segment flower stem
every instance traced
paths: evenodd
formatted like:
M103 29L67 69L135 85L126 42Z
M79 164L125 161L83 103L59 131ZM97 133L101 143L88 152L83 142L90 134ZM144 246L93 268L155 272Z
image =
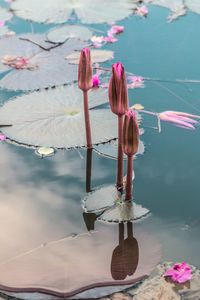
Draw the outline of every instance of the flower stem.
M123 115L119 115L121 116L118 116L118 151L117 168L117 189L120 191L124 190L123 189L123 148L122 144L123 126Z
M91 132L90 119L89 113L88 98L88 93L87 91L83 91L84 101L84 110L85 122L86 138L87 144L87 148L90 148L91 150L92 146Z
M87 149L87 153L86 168L86 191L87 193L91 192L91 181L92 165L92 153L93 149Z
M131 155L128 156L127 165L127 169L126 186L126 191L125 200L131 200L132 198L132 182L133 166L133 156Z

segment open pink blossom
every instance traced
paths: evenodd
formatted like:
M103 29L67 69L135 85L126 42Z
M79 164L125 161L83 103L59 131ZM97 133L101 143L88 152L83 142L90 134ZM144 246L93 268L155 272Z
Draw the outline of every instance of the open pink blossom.
M122 33L124 30L124 26L114 25L113 25L108 32L108 35L113 35Z
M200 116L186 113L182 112L172 111L166 111L159 113L158 116L160 120L173 123L178 126L189 129L195 129L195 125L199 123L196 119L200 119Z
M142 7L137 7L136 13L140 16L146 17L148 14L148 10L146 6L140 6Z
M99 75L98 74L94 74L92 78L93 82L93 88L98 88L100 86L100 82Z
M0 133L0 141L5 141L6 140L6 136L4 134Z
M132 75L134 76L128 76L128 88L139 88L144 87L144 78L140 76L136 76Z
M169 277L175 282L180 283L184 283L190 280L191 280L192 276L192 272L191 267L185 262L181 262L183 263L178 263L174 264L171 268L166 271L163 276L165 277Z
M113 36L113 35L108 32L108 36L104 37L104 41L108 43L113 43L118 41L118 39Z

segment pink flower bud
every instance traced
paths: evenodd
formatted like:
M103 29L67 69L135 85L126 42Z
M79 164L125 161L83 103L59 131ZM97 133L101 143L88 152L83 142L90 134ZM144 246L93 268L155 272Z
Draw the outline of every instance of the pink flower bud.
M93 84L92 75L92 65L91 60L90 49L86 48L83 48L81 52L80 57L78 71L78 85L81 90L86 91L87 91L92 88Z
M138 150L139 140L139 129L137 124L136 113L136 112L130 110L126 112L124 121L123 132L123 149L124 153L128 156L131 156L136 154Z
M127 84L126 77L123 65L119 62L116 63L112 65L112 76L109 83L109 99L110 105L112 112L118 115L124 115L128 109L128 97Z

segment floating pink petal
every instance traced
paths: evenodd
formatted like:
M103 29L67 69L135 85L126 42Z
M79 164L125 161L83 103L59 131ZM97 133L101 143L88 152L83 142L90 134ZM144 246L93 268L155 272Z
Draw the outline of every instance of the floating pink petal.
M159 116L160 120L168 122L174 123L174 124L184 128L191 129L195 129L194 125L195 125L199 122L191 118L200 118L200 116L194 115L189 114L180 112L172 111L165 111L159 114Z
M140 76L136 76L132 75L134 76L128 76L128 88L139 88L144 87L144 78Z
M103 36L93 36L91 39L92 42L94 47L97 48L99 48L103 46L104 40L105 37Z
M170 277L174 282L183 283L187 282L187 281L191 280L192 276L192 272L191 267L186 263L184 262L179 264L180 263L175 264L169 269L165 272L163 276L166 277Z
M148 14L148 10L146 6L140 6L142 7L137 7L136 13L140 16L146 17Z
M119 34L123 32L124 32L124 26L114 25L113 25L108 32L108 35L112 35Z
M6 140L6 136L4 134L0 133L0 141L5 141Z
M107 35L109 36L104 37L104 41L109 43L113 43L118 41L119 40L112 35Z

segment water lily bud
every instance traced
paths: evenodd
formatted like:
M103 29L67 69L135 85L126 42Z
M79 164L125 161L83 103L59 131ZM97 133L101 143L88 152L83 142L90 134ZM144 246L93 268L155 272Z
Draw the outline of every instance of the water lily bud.
M131 156L136 154L138 150L139 140L139 129L137 123L136 114L137 113L131 110L128 110L126 114L125 115L123 130L123 150L126 155Z
M128 109L128 97L127 84L126 77L123 65L119 62L116 63L112 65L112 76L109 83L109 99L110 105L112 112L118 115L124 115Z
M90 49L86 48L83 48L81 52L80 57L78 71L78 85L81 90L86 91L87 91L93 87L92 72L92 65L91 60Z

